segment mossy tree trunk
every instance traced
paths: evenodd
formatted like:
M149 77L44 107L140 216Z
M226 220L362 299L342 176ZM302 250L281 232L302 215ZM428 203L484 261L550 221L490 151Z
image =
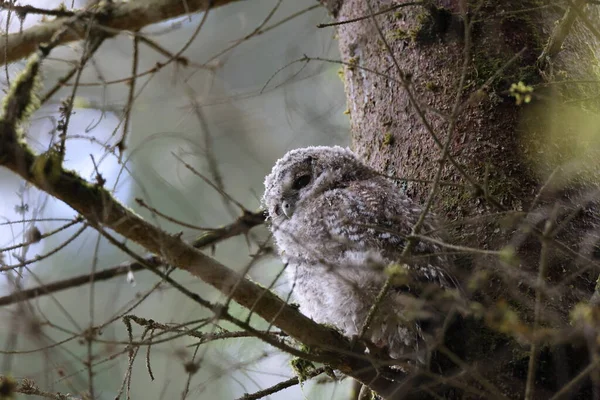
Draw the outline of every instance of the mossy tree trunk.
M594 129L582 140L581 125L594 125L599 60L598 6L582 1L473 1L443 0L418 2L343 0L324 2L337 22L359 19L337 26L351 126L353 148L367 163L383 173L400 178L402 190L424 203L428 197L438 168L442 168L433 209L448 220L456 242L474 249L500 250L498 254L463 251L461 282L476 312L451 328L446 337L447 345L457 351L465 364L446 363L441 374L458 374L467 365L476 368L481 377L469 372L456 380L479 388L486 380L509 398L538 398L548 398L562 389L566 396L590 397L589 372L579 383L570 380L596 357L579 340L583 336L568 323L577 304L589 305L598 271L594 259L596 215L589 189L597 183ZM553 328L547 339L540 339L540 328ZM448 157L442 157L442 146L448 139ZM540 262L541 242L546 245ZM588 156L590 163L578 163ZM467 389L452 392L467 394Z

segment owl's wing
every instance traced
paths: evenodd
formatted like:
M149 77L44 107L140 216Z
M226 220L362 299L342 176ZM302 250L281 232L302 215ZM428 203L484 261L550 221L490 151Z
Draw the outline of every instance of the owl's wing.
M360 259L361 252L366 258L380 258L386 263L398 262L407 242L407 237L420 216L422 209L410 199L404 195L386 178L352 182L345 187L336 189L323 193L317 206L326 207L329 211L322 220L322 227L333 241L345 244L347 253L352 252L353 256ZM404 261L409 267L414 279L429 282L436 281L443 286L449 286L448 275L445 270L448 266L448 260L442 253L441 247L430 242L420 241L413 245L410 258ZM422 232L434 231L435 223L432 217L427 217Z

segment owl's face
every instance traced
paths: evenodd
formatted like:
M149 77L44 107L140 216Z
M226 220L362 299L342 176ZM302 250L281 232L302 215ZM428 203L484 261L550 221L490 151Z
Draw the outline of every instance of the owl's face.
M328 190L343 186L352 180L370 177L374 174L372 170L360 162L350 150L337 146L331 147L318 146L291 150L275 164L271 173L265 179L265 193L263 197L263 203L273 224L279 226L286 221L291 219L300 208L309 204L310 200Z

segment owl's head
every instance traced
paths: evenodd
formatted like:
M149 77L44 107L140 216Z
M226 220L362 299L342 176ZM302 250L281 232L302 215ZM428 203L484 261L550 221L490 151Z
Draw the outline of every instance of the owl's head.
M262 200L264 207L268 212L269 218L275 222L291 218L293 214L302 203L328 190L343 187L352 181L371 177L376 173L361 162L351 150L337 146L316 146L292 150L279 159L274 166L271 173L265 177L265 192Z

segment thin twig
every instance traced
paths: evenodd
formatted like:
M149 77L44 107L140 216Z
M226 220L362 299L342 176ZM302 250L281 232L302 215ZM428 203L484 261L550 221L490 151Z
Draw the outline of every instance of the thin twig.
M231 205L232 201L232 197L226 193L225 185L223 179L215 153L213 137L203 111L197 100L197 97L189 84L185 84L184 86L199 124L204 140L204 152L208 167L209 172L212 178L211 182L214 182L214 187L222 197L225 207L232 216L235 212ZM239 206L240 205L237 201L235 204Z
M45 9L36 7L29 5L16 5L10 1L2 1L0 4L0 9L8 10L13 11L20 16L26 16L29 14L36 14L59 17L71 17L75 15L75 12L66 10L61 8L53 9Z
M6 398L11 398L10 396L14 393L18 393L26 395L43 397L44 398L54 400L64 400L70 398L69 395L58 392L50 392L43 390L41 390L33 380L27 378L19 380L9 377L0 375L0 382L2 382L3 386L7 385L7 382L11 381L15 383L15 386L12 392L7 393L8 397Z
M308 12L318 8L322 8L322 4L316 4L292 14L268 27L262 29L262 25L268 21L270 17L266 18L259 28L242 38L237 40L233 44L214 55L209 58L204 64L205 66L210 63L214 60L233 49L243 42L248 40L254 37L261 35L282 25ZM186 80L190 79L188 77Z
M42 96L40 100L41 104L45 104L50 98L56 94L61 87L66 86L67 82L74 76L77 71L80 71L80 65L74 67L70 70L65 75L58 79L57 83L47 92ZM80 64L86 64L88 61L98 49L107 37L106 35L102 36L96 36L90 40L87 49L84 53L80 60ZM83 86L80 83L79 86Z
M569 7L560 21L555 27L549 39L537 61L539 65L544 66L556 56L562 49L563 44L567 37L576 19L578 9L586 4L588 0L576 0L575 2L571 2Z
M119 161L121 161L123 154L127 147L126 142L134 101L138 67L139 61L139 36L135 35L133 39L133 52L132 56L131 79L128 83L129 89L127 102L125 108L124 115L123 132L121 138L116 145L119 151Z
M69 228L74 225L82 222L84 220L80 218L77 218L49 232L42 234L38 237L32 238L30 240L10 246L2 248L0 248L0 253L5 252L11 251L22 247L27 246L33 243L37 243L41 241L46 238L53 236L57 233Z
M190 229L205 231L211 231L219 228L212 228L204 227L188 223L169 216L161 212L155 208L149 205L141 198L136 198L135 201L139 206L147 209L154 214L166 220Z
M139 33L140 32L135 32L134 35L138 40L167 58L173 59L176 62L184 66L190 65L188 58L181 56L177 56L177 57L166 49L156 42ZM196 67L201 68L207 68L200 65L195 65ZM133 76L138 76L136 71Z
M477 382L487 389L487 390L497 398L501 399L508 400L508 399L493 383L486 379L477 371L477 367L473 366L470 366L462 360L454 353L445 346L443 345L439 347L440 352L446 355L452 362L472 376L477 380Z
M146 1L139 2L124 1L105 3L109 8L109 12L105 9L98 11L103 18L103 25L96 28L106 33L115 33L123 31L137 31L149 25L181 16L188 13L204 11L210 3L212 9L240 0L187 0L183 2L177 1L168 4L164 2L162 7L158 8ZM4 65L26 57L36 51L41 44L50 42L55 33L61 30L68 19L73 17L59 18L34 26L21 32L6 35L6 43L0 43L0 64ZM72 27L69 32L61 36L57 44L64 44L85 38L89 27L83 22ZM97 13L77 12L74 17L79 16L85 19Z
M534 336L539 326L541 314L543 293L539 288L543 286L545 282L546 272L548 264L548 239L553 227L553 216L546 223L544 234L541 240L541 247L538 271L537 284L538 288L536 292L534 313L533 332ZM536 361L538 349L537 344L534 340L531 345L525 392L525 400L532 400L534 393L535 378L537 363Z
M415 2L410 2L397 4L369 15L341 21L337 21L332 23L318 24L316 28L321 28L340 25L345 24L356 22L370 18L374 16L382 15L403 7L419 5L417 6L424 6L426 2L420 1Z
M212 303L186 288L170 277L156 268L149 268L149 270L156 274L178 291L203 307L214 312L221 319L228 321L249 332L269 344L294 356L306 358L319 362L326 362L327 358L314 354L306 353L289 346L281 341L254 328L247 323L236 318L229 314L222 306ZM142 264L144 260L115 238L103 229L96 227L101 234L112 244Z
M251 394L245 394L236 400L256 400L273 394L295 385L301 383L300 378L298 377L294 377L265 389L255 392ZM303 381L309 379L313 378L327 371L327 367L321 367L311 371L307 373L303 376Z
M77 238L84 230L88 228L88 224L85 224L80 228L72 235L53 249L46 253L42 255L38 255L31 259L27 260L23 260L17 264L9 265L5 265L0 267L0 272L4 272L29 265L47 258L57 253L63 249Z
M216 229L201 236L193 242L194 247L201 249L213 246L218 243L226 239L245 233L254 227L260 225L264 222L264 217L262 211L244 214L231 224L221 228ZM71 278L42 285L29 289L22 290L16 293L0 297L0 307L35 298L79 286L89 283L90 278L90 274L85 274ZM153 256L149 256L144 259L144 263L135 262L126 262L120 265L100 271L94 274L93 279L96 281L102 281L125 275L131 272L135 272L145 270L149 266L158 268L164 265L163 261L159 257Z
M189 170L194 174L200 178L206 183L210 186L216 191L223 197L227 199L238 207L242 212L246 212L245 208L240 202L236 200L223 189L218 186L192 166L176 154L172 153L173 156L179 161Z
M578 384L589 374L595 369L599 367L600 361L600 357L598 359L591 363L585 368L580 371L577 375L566 384L557 392L548 400L558 400L562 398L566 395Z

